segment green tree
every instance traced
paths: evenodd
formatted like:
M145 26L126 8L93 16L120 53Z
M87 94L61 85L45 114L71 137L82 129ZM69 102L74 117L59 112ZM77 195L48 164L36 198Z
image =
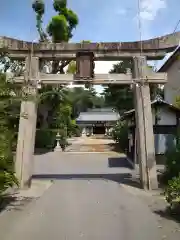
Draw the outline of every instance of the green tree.
M118 85L120 86L114 85L110 85L104 90L103 94L105 99L105 105L108 106L114 107L117 111L121 113L128 110L133 108L133 96L132 91L129 85ZM133 63L132 60L124 60L115 65L114 63L112 70L110 70L110 73L126 73L127 69L131 69L131 71L133 67Z
M175 108L176 107L180 109L180 96L177 96L175 102L174 106L175 104Z
M73 118L79 117L78 116L80 112L85 112L89 109L96 107L103 107L104 105L104 98L100 96L97 96L97 94L94 88L86 89L85 89L81 87L77 87L72 89L69 91L69 98L71 102L72 108L72 112Z
M68 68L66 72L66 73L71 74L75 74L76 72L76 62L75 61L71 61L68 66Z
M32 5L32 7L36 14L36 25L38 33L39 33L40 41L50 41L56 43L67 42L71 39L73 35L73 31L76 27L78 24L78 17L75 12L74 13L71 9L67 8L67 0L55 0L53 1L53 5L54 9L57 14L58 15L53 16L47 26L46 31L43 28L43 16L45 13L45 5L43 0L35 0ZM58 61L56 60L52 62L52 73L64 73L64 67L68 65L71 61Z
M133 100L133 93L132 89L130 85L118 85L120 86L114 85L110 85L105 89L103 94L105 99L105 103L107 106L111 106L115 108L118 112L122 113L131 109L134 107ZM133 72L133 60L129 59L127 59L115 64L114 63L112 70L110 70L110 73L126 73L127 69L129 69ZM163 98L163 92L161 88L156 84L150 84L150 90L151 100L154 100L157 95L161 95ZM151 69L152 69L152 67L148 65L147 67Z
M43 17L46 11L44 1L40 0L33 1L32 7L36 14L36 24L37 30L39 34L39 40L42 42L50 42L57 43L68 42L72 38L74 30L78 24L78 16L72 10L67 7L67 0L53 0L53 8L57 14L51 18L46 28L47 29L43 29ZM43 132L45 129L47 130L53 126L54 126L54 119L58 119L58 113L61 116L66 113L63 110L63 106L65 106L69 103L67 98L68 94L66 94L66 90L62 86L55 88L50 86L42 88L40 94L41 94L40 101L38 121L38 125L42 128L43 126ZM60 73L65 73L64 68L72 61L63 61L55 60L51 62L42 62L42 66L48 64L50 72L55 74ZM39 131L39 136L41 133ZM49 134L46 135L49 136Z
M9 187L13 186L13 184L18 182L17 181L14 172L14 166L12 149L13 145L14 137L14 133L12 125L9 120L9 115L11 115L11 111L10 113L9 108L13 103L12 88L12 84L8 83L6 80L6 76L4 73L0 73L0 193Z
M59 118L60 120L63 113L64 115L63 106L71 103L68 99L68 91L66 88L60 87L56 89L51 86L46 86L45 88L41 89L40 90L40 97L39 102L38 113L37 124L38 130L36 134L36 147L39 148L50 148L54 147L56 137L56 133L55 131L58 127L58 126L57 122ZM63 118L67 116L65 114Z
M116 143L118 143L122 151L126 151L128 147L128 126L126 121L118 121L116 125L114 127L112 133L112 137Z

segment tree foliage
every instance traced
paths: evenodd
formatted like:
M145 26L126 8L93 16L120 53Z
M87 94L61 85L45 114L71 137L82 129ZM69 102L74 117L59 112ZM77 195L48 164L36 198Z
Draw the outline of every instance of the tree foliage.
M167 144L167 151L165 155L166 159L165 167L165 171L162 176L161 181L165 187L165 198L169 206L170 211L174 214L179 214L180 212L180 160L179 162L180 156L180 134L178 131L175 137L174 135L174 138L176 138L176 143L175 145L167 141L166 146Z
M49 36L53 42L65 42L69 41L72 37L73 36L72 32L76 27L78 23L78 18L76 14L72 10L67 8L67 1L65 0L54 0L53 3L54 10L56 11L57 15L53 16L49 22L48 26L47 27L47 31L44 30L42 26L43 22L43 16L45 12L45 5L43 0L35 0L32 5L32 7L36 14L36 26L40 37L40 41L45 41L48 39L48 35Z
M73 35L73 31L76 27L78 24L78 17L75 12L74 13L71 9L67 8L67 1L65 0L54 0L53 3L54 10L58 14L52 17L48 24L46 28L46 32L43 28L43 16L45 13L45 5L43 0L35 0L32 5L32 7L36 14L36 25L38 33L39 33L40 41L49 41L57 43L66 42L67 42L71 39ZM71 61L62 61L54 60L52 63L52 73L64 73L64 67L68 65ZM50 63L47 64L51 65Z
M69 93L69 97L72 107L72 112L73 118L76 118L79 114L81 112L85 112L89 109L94 108L100 108L104 106L104 99L102 96L98 96L94 88L86 89L85 89L81 87L76 87L78 88L71 89Z
M12 148L13 147L14 135L13 127L9 117L12 113L9 107L12 106L13 102L13 98L12 93L13 91L12 84L6 82L6 76L4 73L0 73L0 193L15 183L17 184L17 181L14 172L14 166Z
M176 107L180 109L180 96L177 96L175 102L174 106L175 104L175 108Z
M173 136L173 141L176 137L176 145L172 144L172 139L169 139L170 141L169 140L168 142L168 138L166 143L167 149L167 151L165 156L166 158L165 168L166 170L164 174L163 179L164 183L167 184L169 180L173 179L174 177L178 177L180 172L180 160L179 162L180 156L180 132L177 132L177 134Z
M40 41L47 42L52 42L56 43L67 42L71 39L73 35L73 31L78 24L78 17L75 12L68 8L66 0L53 0L53 7L56 13L56 15L51 18L46 28L43 30L43 17L46 11L45 5L44 1L40 0L35 0L32 5L33 10L36 14L36 24L37 30L39 34ZM69 117L71 117L70 111L68 117L65 109L70 109L71 107L70 103L68 99L67 89L61 86L56 87L50 86L46 86L41 89L40 94L40 103L38 111L38 127L40 130L36 139L41 139L39 136L42 130L44 135L50 128L58 127L57 119L61 120L66 118L67 121L64 122L64 124L68 124ZM50 71L55 74L60 73L64 73L64 68L72 61L64 61L54 60L51 62L43 62L42 64L49 66ZM49 133L46 134L49 136ZM51 135L54 137L54 134Z
M128 126L126 121L119 121L114 127L112 132L112 136L116 143L118 143L122 151L126 151L128 147Z
M134 107L133 100L133 90L131 86L129 85L118 85L120 86L115 85L111 85L104 89L105 104L109 106L110 105L115 108L118 112L122 113L131 109ZM126 73L129 68L132 72L133 70L133 60L129 59L127 59L115 64L114 63L112 70L110 70L110 73ZM151 100L154 100L157 95L159 95L163 97L163 90L156 84L150 84L150 94ZM148 65L147 67L151 69L152 69L152 67Z
M105 89L103 94L105 98L105 103L107 106L111 106L115 108L117 111L121 113L128 110L133 108L133 96L132 91L129 85L118 85L120 86L114 85L110 85L106 88ZM132 60L124 60L115 65L114 63L112 70L110 70L110 73L126 73L127 69L131 69L132 71L133 64Z
M169 205L171 213L176 214L178 217L179 220L180 208L180 173L179 176L172 178L174 179L169 180L168 184L165 190L165 198Z

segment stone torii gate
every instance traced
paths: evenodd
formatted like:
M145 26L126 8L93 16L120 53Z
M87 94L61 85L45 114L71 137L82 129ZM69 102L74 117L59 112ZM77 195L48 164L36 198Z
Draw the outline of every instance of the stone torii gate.
M37 94L37 86L39 83L44 84L51 84L60 85L68 84L72 82L82 84L88 82L92 84L100 84L104 85L115 84L133 84L136 114L137 138L137 153L140 169L140 178L143 189L157 189L157 184L156 163L155 158L153 128L150 97L149 83L160 84L167 82L167 75L164 73L155 73L147 68L147 60L155 60L162 59L167 52L171 52L178 46L180 37L180 32L168 35L162 37L140 42L96 43L60 43L56 44L50 43L36 43L26 42L4 37L0 37L0 51L6 50L10 58L17 59L25 59L26 63L26 70L24 76L15 78L15 82L25 84L25 87L34 99ZM21 108L16 156L16 174L22 188L30 185L32 176L34 148L36 127L37 109L37 103L30 98L21 102ZM134 69L132 74L128 70L126 74L93 74L93 60L122 60L126 58L134 60ZM45 74L40 72L39 63L41 59L46 60L77 60L77 70L75 75L69 74Z

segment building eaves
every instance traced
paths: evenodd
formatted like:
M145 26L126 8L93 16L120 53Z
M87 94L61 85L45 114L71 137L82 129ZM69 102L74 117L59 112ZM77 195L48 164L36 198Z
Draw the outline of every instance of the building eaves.
M180 109L171 104L170 104L167 102L161 99L155 99L155 100L151 102L151 105L152 107L156 105L162 105L166 106L171 109L171 110L179 113L180 115ZM127 118L129 118L133 116L135 112L135 109L131 109L133 110L130 110L124 113L122 117L121 116L121 120L123 120Z
M78 122L85 122L106 121L118 121L120 117L118 113L114 112L81 112L79 116L76 120Z
M179 59L180 53L180 47L179 45L176 49L171 55L160 68L158 71L159 72L167 72L167 71L175 61Z

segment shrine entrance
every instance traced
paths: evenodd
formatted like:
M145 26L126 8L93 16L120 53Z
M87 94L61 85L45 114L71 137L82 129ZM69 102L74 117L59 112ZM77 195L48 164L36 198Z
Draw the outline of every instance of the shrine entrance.
M102 124L95 124L97 125L93 126L93 135L105 135L106 133L105 126Z
M21 108L15 166L16 174L22 188L30 185L32 174L37 113L37 97L39 85L46 84L52 84L56 86L73 84L99 85L112 85L131 84L134 94L134 98L137 138L137 151L136 153L139 164L141 185L143 189L154 189L158 186L157 181L156 164L154 146L154 140L151 108L149 84L164 84L167 80L167 74L154 72L147 67L147 60L156 60L164 58L165 54L174 50L179 45L180 31L173 34L154 39L138 42L97 43L38 43L26 42L4 37L0 37L0 52L7 51L9 57L18 60L26 60L25 75L13 78L15 82L23 84L23 90L26 97L22 102ZM126 74L94 74L94 61L119 61L125 59L133 59L133 73L128 68ZM77 65L76 74L46 74L41 72L40 65L43 59L46 62L56 60L60 60L69 61L76 60ZM105 131L101 128L95 130L99 132Z

